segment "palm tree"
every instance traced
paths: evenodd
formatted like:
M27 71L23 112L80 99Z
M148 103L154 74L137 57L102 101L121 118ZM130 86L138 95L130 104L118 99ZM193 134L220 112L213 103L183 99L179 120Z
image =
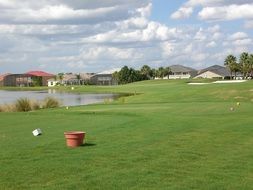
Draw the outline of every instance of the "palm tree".
M156 69L156 77L161 78L159 79L163 79L164 75L164 67L159 67L157 71Z
M57 76L60 81L60 83L61 85L64 77L64 73L58 73L58 76Z
M224 64L230 71L230 79L232 79L232 72L235 71L236 73L237 60L235 56L233 55L228 55L225 60L224 63Z
M169 78L170 73L171 75L171 71L170 67L166 67L165 70L165 76L168 76L168 80Z
M147 65L146 65L142 66L142 67L140 71L146 81L147 78L149 81L152 77L152 72L151 68Z
M243 74L243 75L244 80L249 72L250 67L249 64L250 66L249 61L249 54L247 52L243 52L240 56L239 64L240 66L241 71Z

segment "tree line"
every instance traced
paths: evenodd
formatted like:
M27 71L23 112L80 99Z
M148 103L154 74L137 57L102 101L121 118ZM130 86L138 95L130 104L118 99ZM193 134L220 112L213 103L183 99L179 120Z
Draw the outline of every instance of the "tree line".
M147 65L143 65L140 69L141 70L137 70L133 68L130 68L127 66L122 67L120 71L116 72L113 73L113 77L118 83L119 84L125 84L139 81L146 80L150 80L155 78L155 77L159 78L163 78L167 76L171 73L171 71L169 67L160 67L157 69L151 68Z
M243 79L245 79L249 77L253 78L253 54L251 54L247 52L243 52L240 56L238 61L237 57L231 54L227 56L224 62L224 65L230 70L230 74L231 80L233 77L233 72L236 79L238 73L241 73L243 77Z

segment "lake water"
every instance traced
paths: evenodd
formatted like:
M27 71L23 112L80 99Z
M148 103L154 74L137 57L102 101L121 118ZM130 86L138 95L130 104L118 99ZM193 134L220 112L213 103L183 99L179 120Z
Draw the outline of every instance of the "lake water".
M105 98L107 100L112 100L114 99L118 96L114 94L87 94L75 93L61 92L54 90L50 89L46 91L12 91L0 90L0 105L14 103L17 99L22 98L27 98L31 100L37 100L39 101L44 99L47 97L53 97L60 101L61 105L66 106L70 106L85 105L104 102Z

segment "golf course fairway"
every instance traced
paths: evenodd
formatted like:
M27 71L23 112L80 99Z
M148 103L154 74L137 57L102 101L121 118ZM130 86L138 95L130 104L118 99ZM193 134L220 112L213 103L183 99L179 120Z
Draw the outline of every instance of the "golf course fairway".
M106 100L100 104L64 108L44 109L38 111L22 113L0 113L0 190L35 189L51 190L58 189L93 189L114 190L126 189L141 190L166 189L181 190L198 189L202 190L211 189L228 190L239 189L253 189L253 81L237 84L222 84L188 85L186 80L153 80L118 86L107 87L91 86L75 86L75 92L112 93L129 93L133 96L122 97L112 102ZM68 148L65 143L64 132L73 130L86 131L85 145L77 148ZM32 131L37 128L41 128L43 135L36 137L32 136ZM63 91L70 88L62 87Z

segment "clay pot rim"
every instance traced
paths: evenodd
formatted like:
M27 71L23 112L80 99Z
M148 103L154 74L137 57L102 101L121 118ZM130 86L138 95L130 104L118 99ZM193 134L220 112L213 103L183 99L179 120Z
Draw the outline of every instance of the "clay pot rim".
M79 131L68 131L63 133L66 135L70 135L81 134L85 134L87 132Z

